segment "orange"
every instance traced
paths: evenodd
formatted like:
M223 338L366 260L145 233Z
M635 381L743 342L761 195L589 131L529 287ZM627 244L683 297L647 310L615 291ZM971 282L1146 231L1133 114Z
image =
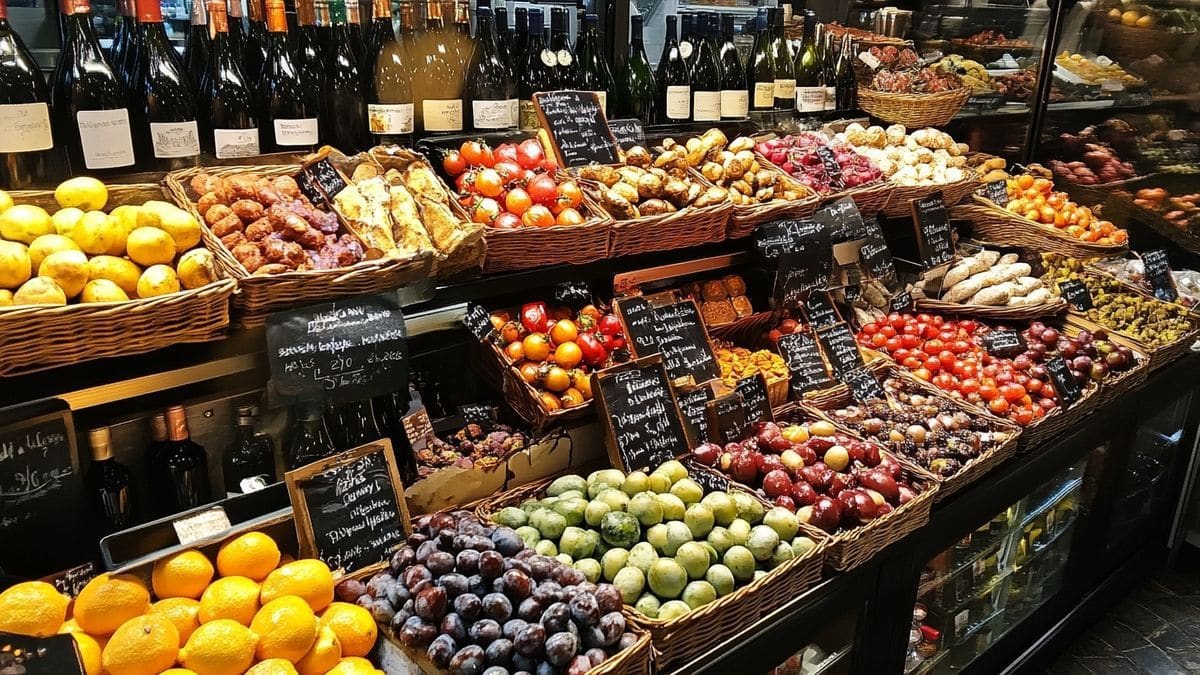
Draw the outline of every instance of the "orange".
M319 628L317 639L307 653L295 664L300 675L323 675L338 664L342 656L342 648L336 634L328 628Z
M77 644L81 659L86 675L99 675L102 671L102 650L99 644L93 637L81 632L71 633Z
M159 598L169 598L180 597L198 599L212 580L214 573L213 565L206 556L194 549L189 549L161 559L155 562L152 574L152 587L155 595Z
M256 654L259 659L282 658L295 663L304 657L312 647L317 638L318 628L314 612L304 599L293 595L287 595L267 602L255 616L251 624L251 630L259 636Z
M578 390L572 387L567 389L561 396L560 401L564 408L571 408L581 405L586 402L582 393Z
M64 623L69 599L49 583L39 581L19 583L0 593L0 631L36 637L42 637L56 634Z
M261 583L279 564L281 553L275 541L267 535L260 532L249 532L227 542L220 547L216 561L218 570L222 576L243 576Z
M548 390L554 392L564 392L570 385L570 377L566 371L562 367L554 366L548 369L543 379L543 386Z
M200 599L199 616L201 624L220 619L231 619L245 626L249 625L258 609L261 589L259 584L245 577L231 576L216 580L205 591Z
M239 675L247 670L254 661L258 637L251 630L236 622L228 619L221 619L203 625L194 632L188 640L184 648L179 651L179 662L200 675Z
M115 631L103 651L102 660L104 670L110 675L157 675L175 664L178 652L178 631L167 618L157 615L137 616L125 622Z
M269 574L262 586L261 601L264 605L275 599L289 595L296 595L306 601L314 612L322 610L332 602L334 593L334 584L332 575L327 565L319 560L311 559L302 559L282 566Z
M89 634L96 636L112 634L126 622L147 612L150 606L149 592L139 578L128 574L112 575L106 573L98 576L90 581L75 599L73 613L73 617L79 627Z
M200 624L199 615L200 603L190 598L168 598L154 603L148 613L164 616L174 624L180 635L180 646L182 647Z
M321 614L320 627L331 629L337 636L341 645L342 656L367 656L375 644L377 637L377 626L371 614L364 608L354 604L342 602L334 602Z
M298 672L293 664L285 659L274 658L259 662L249 669L245 675L298 675Z

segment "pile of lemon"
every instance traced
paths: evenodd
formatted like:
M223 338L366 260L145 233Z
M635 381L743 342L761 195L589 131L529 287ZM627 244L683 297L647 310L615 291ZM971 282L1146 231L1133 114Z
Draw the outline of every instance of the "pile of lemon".
M201 227L192 214L167 202L152 200L139 205L121 205L105 213L109 192L101 181L88 177L77 177L61 183L53 193L59 209L52 214L35 204L14 204L12 197L0 190L0 306L40 304L63 305L73 301L85 303L126 301L135 298L148 298L203 286L218 279L213 254L200 245Z
M187 550L158 561L152 571L152 593L137 576L104 574L90 581L73 602L46 582L24 582L0 593L0 631L35 636L69 633L76 640L87 675L382 675L366 657L376 642L377 627L370 613L358 605L334 601L334 581L327 565L315 559L287 561L272 538L256 531L227 541L216 555L216 565L198 550Z

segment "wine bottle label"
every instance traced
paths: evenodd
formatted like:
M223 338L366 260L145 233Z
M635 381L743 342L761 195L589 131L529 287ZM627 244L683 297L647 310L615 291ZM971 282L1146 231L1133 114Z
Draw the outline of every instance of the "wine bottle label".
M790 101L794 101L795 95L796 84L794 79L776 79L774 82L774 99L784 99Z
M773 82L756 82L754 85L754 95L753 104L755 108L774 107L775 86Z
M257 128L249 129L213 129L215 154L219 159L256 156L260 153L259 136Z
M689 117L690 111L690 86L684 85L673 85L667 87L666 96L666 118L673 120L685 120Z
M472 103L473 123L474 129L504 129L510 126L512 116L510 100L475 100Z
M423 117L425 130L438 132L447 131L463 131L463 107L461 99L424 99L423 104Z
M724 90L720 92L721 117L728 119L732 118L735 119L744 118L748 116L749 106L749 93L745 90L737 89L739 90Z
M150 129L154 155L158 158L176 158L197 155L200 151L198 128L195 120L181 122L150 122Z
M573 63L573 58L571 54L568 50L563 49L556 52L555 56L558 65L563 66L569 66Z
M814 87L809 87L797 87L795 96L796 104L796 109L801 112L819 112L825 109L825 88L820 86Z
M693 119L698 122L705 121L718 121L721 116L721 102L722 94L718 91L695 91L693 94Z
M367 104L370 134L383 135L411 134L414 130L414 103L406 104Z
M836 110L836 86L826 86L824 96L823 109L829 111Z
M520 102L517 98L508 100L511 118L510 128L519 128L520 124Z
M89 169L102 169L129 166L135 162L128 111L124 108L110 110L79 111L76 118L80 136L85 165Z
M50 149L53 143L47 103L22 103L14 104L0 105L0 152L7 153L29 152Z
M686 59L690 58L693 52L693 45L687 41L682 41L679 46L679 51L682 58Z
M304 146L317 144L319 139L318 122L317 118L283 119L276 118L274 122L275 140L277 145L286 146Z
M519 128L523 131L535 131L540 128L540 122L536 113L536 108L532 100L523 100L519 101Z

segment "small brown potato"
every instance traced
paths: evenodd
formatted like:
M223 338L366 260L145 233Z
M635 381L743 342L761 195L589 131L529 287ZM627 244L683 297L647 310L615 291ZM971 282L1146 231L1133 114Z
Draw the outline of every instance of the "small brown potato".
M635 146L627 151L625 157L626 163L633 166L645 167L650 165L652 160L650 153L643 147L639 146Z
M637 208L627 198L614 188L605 192L602 196L602 206L612 214L614 218L621 220L626 220L638 217L639 213Z
M642 216L658 215L661 214L670 213L676 211L675 207L667 201L660 199L652 199L640 204L638 208Z
M663 182L659 177L653 174L646 174L638 179L637 190L640 200L653 199L660 198L663 194L664 187Z
M609 192L619 195L629 203L633 203L639 201L640 197L637 187L627 182L622 181L617 183L610 188Z
M714 187L709 189L693 203L694 206L701 207L713 205L728 201L728 192L725 188Z
M666 198L678 207L682 207L688 203L689 183L676 179L671 179L666 182L663 192Z
M699 183L688 183L687 199L683 202L686 204L694 203L701 195L704 191L704 189Z
M723 180L725 173L723 167L719 164L710 160L701 167L701 172L704 177L711 182L717 183Z

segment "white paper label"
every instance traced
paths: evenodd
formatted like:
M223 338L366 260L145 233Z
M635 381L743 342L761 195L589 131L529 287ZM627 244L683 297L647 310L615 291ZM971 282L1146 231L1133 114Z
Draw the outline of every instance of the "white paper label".
M87 169L101 169L128 166L135 162L128 111L124 108L112 110L78 111L77 118L85 164Z
M796 109L801 112L818 112L824 110L825 102L825 87L796 87Z
M836 86L826 86L825 89L824 106L824 110L828 110L831 111L836 109Z
M216 506L199 513L174 521L173 526L180 543L184 545L209 537L229 529L231 525L229 518L221 506Z
M776 79L774 82L774 99L783 99L789 101L794 101L796 84L794 79Z
M403 134L412 134L414 127L414 103L406 104L368 104L368 113L369 129L372 134L380 135Z
M256 156L260 153L259 136L257 128L250 129L213 129L215 154L219 159Z
M954 624L956 633L961 633L969 623L969 610L965 609L956 614L954 618Z
M543 49L540 54L540 58L544 65L550 67L554 67L558 65L557 57L554 51L547 49Z
M690 86L686 85L681 86L677 85L667 86L666 99L666 118L673 120L685 120L689 117L690 109Z
M573 58L570 52L564 49L556 52L556 56L557 64L561 66L569 66L573 63Z
M697 91L693 93L693 117L694 121L718 121L721 116L721 92L717 91Z
M285 146L298 146L317 145L319 136L318 123L317 118L302 118L298 119L274 119L275 140L278 145Z
M603 91L596 91L592 93L594 93L597 95L601 109L606 111L607 107L607 92Z
M859 53L858 58L872 70L878 69L881 64L880 60L868 51Z
M44 150L54 147L47 103L23 103L0 105L0 152L13 153Z
M693 52L693 46L689 41L684 41L680 43L679 48L680 54L682 58L686 59L690 58Z
M518 129L520 121L520 101L517 99L511 99L509 102L510 107L511 119L510 127Z
M742 118L747 117L749 108L749 93L744 90L723 90L721 93L721 116L724 118Z
M511 104L509 100L474 100L472 108L473 116L473 126L477 129L500 129L509 128L511 121Z
M433 99L424 99L423 104L423 111L424 127L426 131L461 131L463 127L463 107L461 99L449 99L445 100Z
M199 154L200 147L197 123L195 120L181 122L151 122L150 127L154 156L158 158L175 158L193 156Z
M755 108L766 108L773 107L775 87L773 82L756 82L754 86L754 97L753 104Z

